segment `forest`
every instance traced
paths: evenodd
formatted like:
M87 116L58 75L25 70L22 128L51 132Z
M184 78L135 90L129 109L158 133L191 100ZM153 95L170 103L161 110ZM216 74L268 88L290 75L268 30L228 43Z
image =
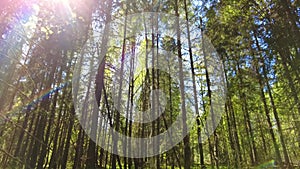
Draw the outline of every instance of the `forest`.
M105 169L142 169L146 168L167 169L215 169L250 168L256 169L275 168L300 168L300 0L294 0L102 0L0 0L0 169Z

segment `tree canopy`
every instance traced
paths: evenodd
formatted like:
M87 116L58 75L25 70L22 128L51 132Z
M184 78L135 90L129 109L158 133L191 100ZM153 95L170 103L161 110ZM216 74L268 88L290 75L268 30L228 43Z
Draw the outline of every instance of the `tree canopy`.
M0 168L58 168L88 169L105 168L243 168L298 168L300 164L300 75L300 0L275 0L271 1L253 0L224 0L220 1L174 0L155 0L149 1L113 0L1 0L0 8Z

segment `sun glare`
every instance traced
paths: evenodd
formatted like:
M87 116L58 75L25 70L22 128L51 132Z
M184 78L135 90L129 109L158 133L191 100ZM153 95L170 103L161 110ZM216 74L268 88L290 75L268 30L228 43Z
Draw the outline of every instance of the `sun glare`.
M54 0L55 3L61 3L65 5L67 5L65 4L69 5L69 0Z
M70 6L70 2L71 4L70 0L53 0L52 2L57 5L61 6L64 11L66 11L69 16L74 17L75 15L72 10Z

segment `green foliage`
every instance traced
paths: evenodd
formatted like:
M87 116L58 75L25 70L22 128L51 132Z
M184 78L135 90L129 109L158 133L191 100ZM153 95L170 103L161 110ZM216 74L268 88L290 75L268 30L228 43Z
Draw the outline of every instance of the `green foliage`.
M82 67L89 62L96 64L95 60L100 56L104 28L110 17L117 18L126 14L157 11L174 14L178 7L179 18L189 17L190 32L183 32L183 35L196 34L197 38L192 40L192 46L203 47L199 43L201 28L209 38L223 61L227 87L227 97L223 117L216 131L203 143L199 143L199 132L205 135L205 122L211 109L208 87L209 81L205 75L205 66L203 62L203 51L193 51L194 68L197 86L197 94L199 109L203 112L198 119L200 124L193 126L189 136L189 145L191 149L192 168L201 168L201 156L207 168L264 168L271 167L290 168L299 165L300 129L299 119L300 111L300 68L300 58L299 1L251 1L247 0L235 1L230 0L218 1L187 1L186 11L184 1L166 1L148 1L140 2L128 1L77 1L71 2L36 0L22 1L0 1L0 137L0 168L86 168L90 159L88 149L93 144L80 124L74 111L72 92L71 80L76 74L75 70L86 71L75 67L75 63L80 61L85 54L89 60L82 61ZM151 104L150 91L159 87L166 95L167 104L164 114L152 123L142 124L131 122L124 117L117 118L120 114L113 106L114 75L121 64L121 55L131 55L135 44L134 38L125 40L125 48L126 54L122 53L123 43L111 38L105 62L104 85L107 93L103 94L100 106L100 112L109 117L105 119L99 119L103 128L98 131L104 134L105 143L113 140L106 129L111 122L113 127L119 126L120 133L137 137L148 137L165 132L181 112L181 95L178 80L166 72L152 69L144 70L144 64L135 68L139 74L135 74L130 85L135 88L121 99L126 100L132 93L142 91L137 102L139 110L148 110ZM155 157L140 159L132 159L115 156L98 147L93 151L95 155L94 166L122 168L127 167L155 168L159 164L161 168L182 168L186 162L186 139L167 152ZM165 53L160 57L179 57L177 37L163 36L155 46L170 53ZM154 43L149 39L140 41L138 62L145 64ZM184 64L190 65L188 44L181 44L186 48L182 50ZM174 72L179 70L165 60L161 62L169 71ZM193 106L190 102L187 106L187 113L193 112ZM124 31L110 30L115 33L124 35ZM142 22L136 24L135 30L143 26ZM82 107L82 112L87 112L91 107ZM126 58L126 66L130 66L130 59ZM112 2L113 10L109 12L108 7ZM86 118L92 118L90 114L83 115ZM161 22L169 22L165 17ZM87 41L94 36L98 38ZM94 85L94 81L87 85ZM79 89L77 92L86 92ZM93 93L85 97L91 97ZM200 19L204 22L199 24ZM114 158L116 163L112 164Z

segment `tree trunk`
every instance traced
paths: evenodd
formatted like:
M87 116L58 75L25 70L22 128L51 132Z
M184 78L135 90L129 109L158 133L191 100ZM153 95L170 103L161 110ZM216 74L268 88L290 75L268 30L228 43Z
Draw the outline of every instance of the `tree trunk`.
M179 17L178 0L175 0L175 14L177 18L177 23L176 25L178 26L176 32L177 30L177 47L179 66L179 71L180 91L181 107L182 115L183 129L182 134L185 135L186 135L183 140L184 146L184 168L186 169L190 169L191 167L191 153L189 135L187 129L187 120L186 116L187 110L186 112L185 93L184 88L183 69L182 57L181 48L181 34L180 36L181 31L180 30Z

